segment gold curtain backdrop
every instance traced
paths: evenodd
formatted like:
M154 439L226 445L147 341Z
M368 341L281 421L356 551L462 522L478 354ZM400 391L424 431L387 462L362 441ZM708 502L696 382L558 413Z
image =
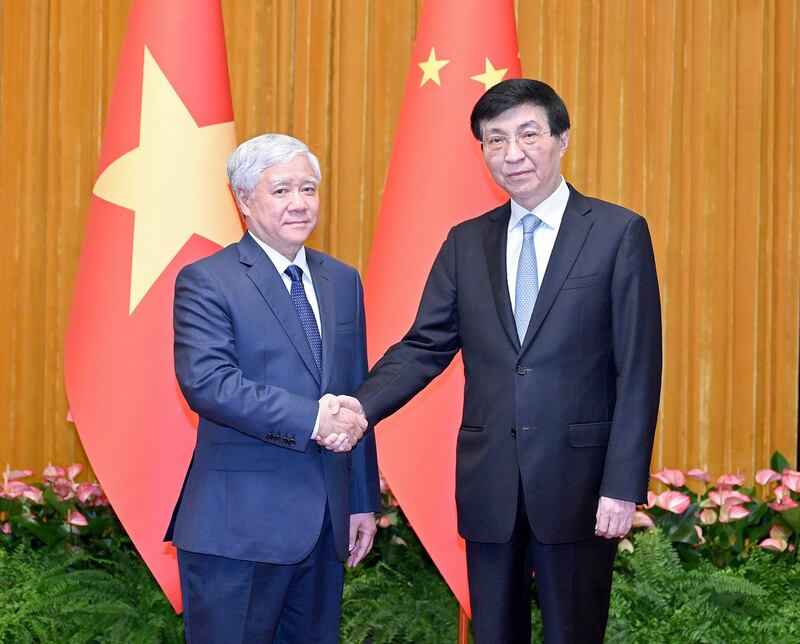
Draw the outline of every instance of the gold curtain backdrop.
M797 447L800 248L798 169L800 165L800 5L794 0L519 0L516 8L523 73L549 83L565 98L573 120L571 144L565 160L564 176L582 192L622 204L645 215L652 231L662 292L665 359L663 394L653 467L700 467L751 474L778 448L793 461ZM62 464L86 460L74 427L68 422L63 373L63 341L106 111L113 84L129 6L126 0L0 0L0 357L0 464L41 470L49 461ZM240 141L266 131L288 132L310 143L323 164L322 218L309 244L365 270L410 60L421 0L223 0L223 5L237 133ZM457 177L441 190L458 190Z

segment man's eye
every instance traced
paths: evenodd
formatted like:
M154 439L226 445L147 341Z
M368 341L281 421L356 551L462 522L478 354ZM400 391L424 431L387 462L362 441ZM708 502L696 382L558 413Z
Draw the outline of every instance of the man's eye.
M521 134L521 139L523 143L530 144L536 141L540 136L538 132L532 131L526 131Z
M273 194L278 195L282 195L286 193L288 191L284 188L278 188L274 190Z
M505 137L499 136L492 136L488 137L487 142L490 145L501 145L506 141Z
M308 186L302 189L307 194L313 194L317 191L315 186Z

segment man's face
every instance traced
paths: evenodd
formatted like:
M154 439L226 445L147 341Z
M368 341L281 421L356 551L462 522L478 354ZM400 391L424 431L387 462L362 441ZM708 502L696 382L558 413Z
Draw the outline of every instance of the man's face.
M491 150L484 144L483 151L486 164L496 183L518 203L527 209L532 210L553 193L559 184L561 175L560 162L569 143L569 130L557 138L547 134L538 137L533 145L520 144L515 137L525 132L549 133L549 123L544 108L531 104L524 104L504 112L497 117L483 122L483 140L487 141L492 135L508 138L508 144L500 150Z
M241 192L238 196L247 227L254 235L292 261L317 224L319 211L319 200L316 177L306 156L299 155L287 163L266 168L261 174L261 178L250 198L246 200Z

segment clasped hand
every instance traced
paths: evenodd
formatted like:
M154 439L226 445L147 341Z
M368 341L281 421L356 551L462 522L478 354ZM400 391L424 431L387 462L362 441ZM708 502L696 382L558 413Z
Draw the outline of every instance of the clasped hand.
M315 439L319 445L336 452L346 452L351 450L364 434L368 424L361 405L358 400L350 396L341 395L325 394L319 401L320 414L318 431Z

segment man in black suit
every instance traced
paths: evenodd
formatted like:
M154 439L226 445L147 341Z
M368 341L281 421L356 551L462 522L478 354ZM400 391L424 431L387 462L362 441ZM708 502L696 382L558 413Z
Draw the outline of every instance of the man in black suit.
M477 643L530 642L530 578L534 571L546 642L601 643L606 625L617 539L629 531L636 503L645 502L661 379L661 334L659 293L651 241L645 220L630 210L579 194L561 175L561 160L569 144L570 120L562 99L544 82L513 78L495 85L480 98L471 115L471 126L492 177L512 199L491 211L452 228L433 264L413 326L400 342L390 348L355 394L372 425L396 411L438 375L461 349L466 381L463 417L457 441L456 492L459 532L465 538L474 632Z

